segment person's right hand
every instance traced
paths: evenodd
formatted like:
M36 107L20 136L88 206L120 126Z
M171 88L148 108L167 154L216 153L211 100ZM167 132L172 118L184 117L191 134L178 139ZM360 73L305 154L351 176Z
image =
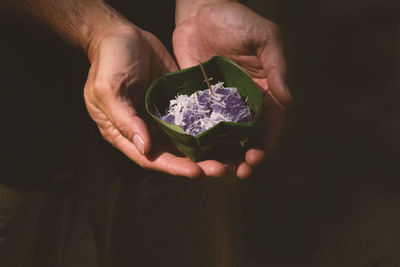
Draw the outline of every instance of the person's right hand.
M186 157L180 157L164 150L155 144L161 137L155 133L150 134L149 128L143 119L146 115L144 109L144 97L147 86L156 78L166 73L177 69L175 62L162 44L155 36L132 25L127 25L113 30L88 44L88 54L91 66L84 90L84 97L88 112L97 125L104 139L110 143L143 168L155 170L178 176L185 176L191 178L195 178L201 175L218 177L225 173L225 169L213 160L195 163Z

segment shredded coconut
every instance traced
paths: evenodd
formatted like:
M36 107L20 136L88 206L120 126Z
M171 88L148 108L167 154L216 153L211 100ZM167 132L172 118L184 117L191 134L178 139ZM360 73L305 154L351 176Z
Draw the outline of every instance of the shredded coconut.
M247 122L252 120L250 109L241 98L237 88L229 87L223 87L224 83L223 82L219 82L212 86L214 96L211 95L209 89L198 91L189 96L187 95L179 95L174 99L170 100L170 105L165 115L160 117L162 120L180 126L188 134L195 136L223 121L234 122Z

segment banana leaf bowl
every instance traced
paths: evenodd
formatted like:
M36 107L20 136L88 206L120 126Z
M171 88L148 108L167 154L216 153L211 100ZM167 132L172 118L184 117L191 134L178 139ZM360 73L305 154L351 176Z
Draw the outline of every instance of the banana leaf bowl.
M214 56L202 64L208 77L212 77L212 82L224 82L224 87L236 87L239 93L249 107L252 115L252 121L248 122L220 122L213 127L195 136L187 134L181 127L162 120L159 113L165 113L169 105L169 101L179 95L184 94L189 95L199 90L203 90L207 88L201 69L199 65L166 74L152 83L146 92L145 103L146 110L161 128L180 149L187 156L194 161L204 160L208 158L219 159L221 155L233 153L244 148L248 142L252 141L257 134L260 120L260 116L262 109L262 96L259 90L249 75L245 72L234 62L224 57L218 56Z

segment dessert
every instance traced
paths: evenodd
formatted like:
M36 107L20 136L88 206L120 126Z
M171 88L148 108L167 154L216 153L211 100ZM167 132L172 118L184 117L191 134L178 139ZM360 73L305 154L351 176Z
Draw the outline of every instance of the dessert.
M209 89L197 91L190 95L179 95L174 99L170 100L170 105L165 115L161 117L162 120L179 126L188 134L195 136L211 128L220 122L224 121L229 122L248 122L252 121L250 109L242 99L237 89L233 87L224 87L224 82L219 82L212 86L213 95Z

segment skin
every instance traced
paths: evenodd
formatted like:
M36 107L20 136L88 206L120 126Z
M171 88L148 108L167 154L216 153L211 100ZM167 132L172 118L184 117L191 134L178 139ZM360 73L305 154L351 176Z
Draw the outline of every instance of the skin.
M154 127L144 111L143 99L146 88L155 78L178 68L175 62L160 41L152 34L141 29L127 20L115 10L100 0L21 0L19 1L5 1L0 4L1 8L27 13L54 29L64 39L85 51L91 64L84 90L84 98L88 112L97 125L102 137L141 167L187 178L208 177L221 177L228 171L235 173L240 178L249 177L253 167L261 162L267 149L276 142L284 121L285 113L282 105L290 101L283 79L285 65L278 37L279 33L276 26L243 6L229 1L199 1L177 0L176 27L173 36L173 42L176 59L181 69L197 64L215 54L219 54L233 59L251 75L263 92L266 112L264 117L268 126L259 147L250 149L246 154L231 162L221 162L210 160L194 163L187 158L176 153L176 149L163 139L158 129Z
M142 119L146 117L143 105L144 92L150 82L165 73L177 69L175 62L161 43L154 35L135 27L125 26L104 37L97 43L97 47L91 47L93 53L90 57L91 65L87 81L84 90L84 96L87 109L91 117L96 123L103 138L143 168L161 171L174 175L178 175L195 178L202 174L201 167L184 157L178 157L154 145L151 150L151 141L157 139L157 133L151 132L147 123Z
M185 68L195 65L200 61L204 61L216 54L224 56L233 60L241 66L253 79L258 86L263 96L264 108L262 137L257 146L249 149L246 153L233 160L235 166L234 170L238 178L249 178L253 168L261 163L265 157L266 152L274 146L278 140L286 119L286 111L284 106L291 102L291 98L285 80L286 63L283 54L279 30L277 25L265 19L241 4L230 1L194 1L178 0L177 4L181 6L177 8L176 21L176 27L173 34L173 47L177 62L180 68ZM223 168L224 164L220 162L219 168Z

